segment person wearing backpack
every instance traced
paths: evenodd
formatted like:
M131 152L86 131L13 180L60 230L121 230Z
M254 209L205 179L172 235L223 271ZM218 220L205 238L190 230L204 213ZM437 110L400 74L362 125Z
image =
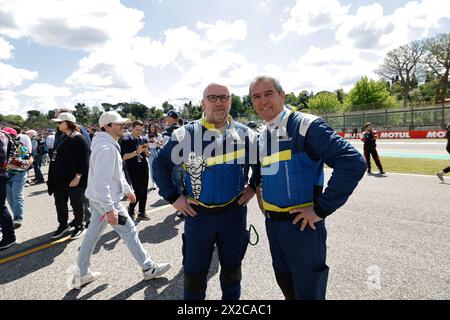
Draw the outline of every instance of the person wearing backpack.
M16 243L16 239L14 230L13 225L12 218L5 204L6 198L6 194L7 184L9 179L8 174L6 169L8 164L10 151L11 151L12 144L8 134L0 130L0 224L2 235L2 239L0 242L0 250L4 250L12 246Z
M23 222L24 214L24 199L23 192L27 178L27 170L32 165L33 160L26 146L21 143L18 139L17 130L7 127L2 130L8 134L9 134L12 145L10 151L10 155L7 167L6 169L9 177L9 180L7 184L7 201L12 212L14 221L13 220L14 229L20 228Z

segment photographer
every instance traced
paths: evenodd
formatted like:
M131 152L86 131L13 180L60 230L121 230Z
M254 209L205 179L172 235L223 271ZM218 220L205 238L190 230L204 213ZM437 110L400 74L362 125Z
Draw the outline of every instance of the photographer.
M150 220L150 217L146 213L147 192L149 175L149 169L147 159L150 155L149 150L149 142L146 137L142 137L144 125L142 121L137 120L132 123L131 134L123 138L120 142L121 152L122 158L125 162L126 169L128 172L131 183L136 195L137 201L129 204L128 213L132 219L145 220ZM137 204L139 205L137 219L135 213L135 208Z

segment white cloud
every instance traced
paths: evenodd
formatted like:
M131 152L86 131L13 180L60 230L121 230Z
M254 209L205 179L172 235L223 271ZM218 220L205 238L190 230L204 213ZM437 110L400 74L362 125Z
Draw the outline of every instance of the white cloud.
M213 25L197 22L198 33L184 26L164 31L162 39L158 41L147 37L134 37L126 41L108 43L101 48L95 50L81 60L78 69L66 80L66 84L73 87L82 92L74 96L75 100L85 99L91 103L129 101L134 100L153 104L169 98L175 98L186 97L193 98L198 96L201 90L198 85L205 85L213 77L227 84L237 86L242 85L243 81L256 73L256 67L246 61L244 56L227 49L233 47L237 41L243 41L247 34L247 27L245 22L241 20L231 22L219 21ZM181 81L175 83L164 93L160 92L154 93L147 87L145 77L151 77L155 68L162 68L173 65L180 73Z
M443 19L450 20L450 2L437 0L411 1L404 6L397 9L390 15L385 15L383 11L383 7L377 3L367 6L363 6L359 7L355 15L348 15L345 20L336 32L336 39L342 43L360 49L381 50L381 55L390 50L413 40L421 39L430 35L430 31L435 28L439 28Z
M178 97L201 98L202 92L207 85L212 82L220 83L229 86L231 91L236 94L245 94L251 79L257 75L258 70L255 64L248 62L246 58L241 54L230 51L216 51L215 53L203 58L199 61L189 70L184 74L181 80L173 85L165 95L171 97L178 96Z
M324 29L331 29L335 28L341 24L345 18L351 6L349 5L344 6L340 4L338 0L297 0L296 4L289 12L289 19L282 21L282 30L280 34L271 34L271 39L278 42L291 33L301 35L308 35Z
M247 24L242 20L237 20L231 23L224 21L218 20L215 25L211 25L200 22L197 23L197 28L200 30L206 30L205 35L206 40L210 43L211 46L219 46L223 49L225 44L231 45L236 41L242 41L246 39L247 33Z
M71 95L71 92L69 88L63 87L59 87L55 86L45 83L34 83L27 88L20 92L23 94L30 97L49 97L47 96L56 97L67 97Z
M371 61L362 58L360 52L352 47L338 46L324 48L310 47L308 51L297 60L291 63L290 67L290 71L283 76L287 84L287 90L293 90L297 91L303 89L316 91L328 90L332 91L342 87L347 91L364 75L374 78L376 77L374 72L379 62L376 58Z
M10 59L12 56L12 52L14 49L14 47L7 41L4 38L0 37L0 60L5 59Z
M19 86L26 80L33 80L37 78L38 74L36 71L31 71L14 67L10 65L6 64L0 62L0 89L10 89Z
M130 54L130 50L125 46L121 46L120 43L115 43L93 52L89 56L82 58L79 64L79 69L72 74L66 81L67 84L78 88L93 88L98 87L105 88L112 87L126 89L138 86L144 81L144 76L142 67L138 66Z
M0 34L15 38L28 37L34 41L46 46L56 46L62 48L89 50L94 49L111 40L123 40L135 36L143 27L143 12L135 9L128 8L122 5L119 0L98 0L94 1L86 0L43 0L37 1L17 0L0 1L0 18L5 18L0 24Z
M20 107L20 100L18 99L18 95L16 92L9 90L1 90L0 88L0 114L6 115L9 114L20 114L22 113L22 109Z
M22 106L23 112L30 110L39 110L46 113L49 109L53 109L62 105L66 98L70 97L72 93L69 88L63 87L59 87L55 86L45 83L35 83L20 92L20 97L22 102Z

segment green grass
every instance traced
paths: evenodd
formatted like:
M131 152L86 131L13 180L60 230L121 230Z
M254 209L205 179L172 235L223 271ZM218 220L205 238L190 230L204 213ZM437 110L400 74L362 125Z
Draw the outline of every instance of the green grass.
M435 175L435 172L442 170L446 167L450 166L450 161L444 160L422 159L405 158L385 157L380 157L381 163L382 161L383 168L387 173L391 172L402 173L421 174L430 175ZM377 173L378 169L375 164L373 160L371 161L372 167L372 172Z
M441 170L446 167L450 166L450 161L446 160L422 159L405 158L385 157L380 157L384 170L388 172L409 173L418 174L434 175L436 172ZM372 170L377 170L377 169L372 159Z

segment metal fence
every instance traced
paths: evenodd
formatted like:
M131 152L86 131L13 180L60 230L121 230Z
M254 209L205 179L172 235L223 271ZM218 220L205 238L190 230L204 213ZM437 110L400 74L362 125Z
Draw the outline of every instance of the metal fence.
M370 122L373 126L379 130L405 130L438 129L444 129L450 121L450 105L442 106L415 107L407 109L393 109L373 110L333 114L320 114L321 117L326 120L328 124L336 130L348 131L357 128L359 131L366 122Z

